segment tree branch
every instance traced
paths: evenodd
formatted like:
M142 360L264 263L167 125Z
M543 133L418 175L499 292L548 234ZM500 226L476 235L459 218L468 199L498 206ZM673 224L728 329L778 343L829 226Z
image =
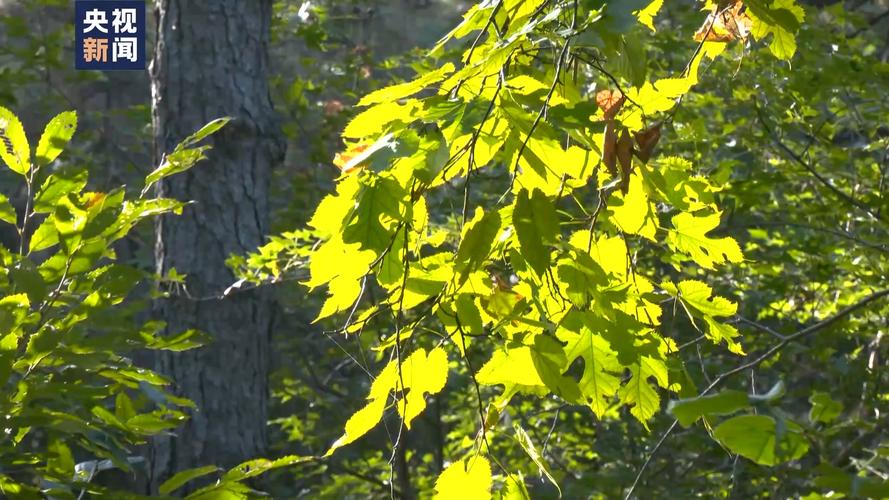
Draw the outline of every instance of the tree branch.
M705 389L699 393L698 397L704 396L720 385L727 379L734 375L756 367L773 356L791 342L824 329L838 322L858 310L889 295L889 288L872 293L856 303L846 307L834 315L787 336L782 340L754 359L719 375ZM654 456L678 425L678 420L674 421L662 435L643 463L625 497L627 500L631 498L644 473Z

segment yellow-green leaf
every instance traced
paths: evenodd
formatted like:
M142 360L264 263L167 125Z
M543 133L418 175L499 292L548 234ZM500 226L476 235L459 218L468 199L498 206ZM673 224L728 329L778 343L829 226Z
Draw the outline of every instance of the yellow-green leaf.
M356 115L343 131L342 136L346 138L359 139L376 135L387 129L390 124L398 121L406 123L412 121L412 116L416 108L416 100L411 100L404 104L388 101L377 104Z
M534 365L530 347L522 346L517 348L496 350L490 360L480 368L476 376L478 383L485 385L504 385L508 387L513 385L532 386L545 386Z
M57 158L72 137L76 130L77 124L77 117L76 112L71 111L61 113L55 117L47 124L39 141L35 154L35 162L39 165L47 165Z
M664 0L653 0L643 9L635 13L640 23L647 27L652 31L656 31L655 27L653 23L654 18L663 6Z
M668 387L668 374L666 366L663 361L645 356L630 368L632 377L620 391L621 402L630 406L630 413L635 417L648 429L647 421L660 409L660 398L658 394L652 387L648 379L653 376L658 385L663 388Z
M737 311L737 305L725 298L717 295L713 295L713 291L711 287L703 282L695 280L683 280L675 287L670 283L664 283L664 289L701 313L706 315L727 317L734 315Z
M548 245L554 243L558 236L558 220L554 204L539 190L535 189L531 195L525 190L521 190L518 194L514 205L513 222L519 244L521 255L538 275L542 275L550 265L550 251Z
M405 426L410 429L412 421L426 409L425 394L437 394L443 389L446 383L448 374L448 362L446 353L442 348L438 347L429 351L428 355L421 349L415 352L402 363L402 374L396 385L400 385L400 380L404 381L405 387L409 389L403 400L397 403L398 410L404 419Z
M389 101L393 101L410 96L433 84L441 81L449 74L453 72L455 67L452 63L448 63L437 69L426 73L420 77L412 81L394 85L377 90L366 95L362 98L358 104L360 106L366 106Z
M715 269L715 265L727 262L741 262L744 257L736 241L730 237L712 238L706 235L718 226L720 221L719 213L699 217L688 213L681 213L671 218L674 228L669 231L666 240L671 249L685 254L698 264L707 269Z
M15 172L25 176L30 171L30 147L27 140L24 129L20 121L16 115L6 108L0 106L0 156L9 168Z
M630 178L629 188L626 194L619 193L614 195L614 201L609 203L610 221L621 231L628 234L637 234L655 242L657 226L657 219L655 207L651 202L639 175L634 173Z
M17 222L17 216L14 208L11 204L6 196L0 193L0 221L6 222L15 226Z
M435 485L434 500L486 500L491 498L492 476L490 463L484 456L476 455L453 463L446 468L437 479Z

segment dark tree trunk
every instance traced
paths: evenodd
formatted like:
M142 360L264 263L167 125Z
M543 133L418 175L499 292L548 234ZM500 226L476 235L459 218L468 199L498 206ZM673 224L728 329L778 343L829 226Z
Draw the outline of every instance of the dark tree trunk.
M201 349L157 357L157 370L171 377L176 392L194 401L198 408L187 423L175 431L175 436L159 438L151 445L151 490L175 472L212 463L226 468L265 453L266 443L268 350L272 307L266 291L240 292L219 300L223 291L235 280L224 263L229 254L249 252L261 244L268 225L267 195L270 169L284 154L267 86L268 50L272 0L155 0L157 27L155 58L151 69L154 125L157 157L172 150L177 143L212 119L229 116L235 119L209 141L213 148L207 159L188 172L167 179L158 187L162 196L195 201L181 216L165 217L157 227L156 264L159 274L174 269L187 276L187 290L171 290L171 298L157 302L156 311L171 334L195 327L212 335L212 343Z

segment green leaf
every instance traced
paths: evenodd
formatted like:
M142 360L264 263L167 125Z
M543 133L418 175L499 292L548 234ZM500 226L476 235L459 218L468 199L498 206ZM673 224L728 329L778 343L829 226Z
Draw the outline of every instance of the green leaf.
M346 423L343 436L333 443L324 456L330 456L337 449L353 442L372 430L379 422L382 419L386 405L385 399L374 399L351 416Z
M71 111L61 113L53 118L46 126L40 139L35 154L35 163L39 166L44 166L49 164L59 156L75 133L77 126L77 117L76 112Z
M664 283L664 289L681 300L686 304L702 314L719 317L725 317L734 315L737 311L737 304L717 295L713 295L713 290L710 286L703 282L695 280L683 280L675 287L670 283Z
M639 175L634 173L629 180L629 188L626 194L618 193L613 196L613 202L609 202L608 210L611 214L609 221L624 233L642 236L654 242L657 228L657 218L654 206L651 202Z
M115 417L120 420L128 420L137 414L130 398L125 392L119 392L115 398Z
M257 498L266 496L257 491L240 482L223 481L199 489L188 495L185 500L242 500L252 498Z
M621 385L619 375L623 369L609 343L599 335L593 332L588 326L583 324L579 315L571 314L562 322L559 334L560 339L567 341L566 356L569 366L576 358L581 357L584 363L584 368L579 385L586 402L595 415L600 418L604 417Z
M177 427L182 423L178 421L174 421L162 418L155 414L139 414L127 420L126 426L138 433L145 435L153 435Z
M395 388L400 389L402 382L407 392L402 401L395 403L399 414L403 417L406 428L410 430L412 421L425 410L427 406L425 396L439 393L444 387L447 381L448 373L448 361L446 352L440 346L430 350L428 354L421 349L417 350L402 362L400 376L396 383Z
M354 117L344 129L342 136L346 138L360 139L373 136L383 132L394 122L408 123L414 120L414 113L417 107L416 101L412 100L405 104L388 101L377 104L368 108Z
M410 96L429 86L442 80L449 74L454 71L454 64L448 63L443 66L433 71L427 72L418 78L412 81L394 85L377 90L366 95L359 101L358 106L366 106L379 103L393 101Z
M158 489L159 493L163 495L168 495L183 486L187 483L197 478L202 477L220 470L216 465L209 465L178 472L169 479L160 485Z
M15 285L16 291L26 293L29 299L32 304L40 304L47 295L47 285L35 265L29 259L24 259L14 267L9 269L9 275L11 280Z
M17 215L15 210L5 195L0 194L0 221L6 222L12 225L17 225Z
M747 0L745 4L753 21L752 35L759 41L772 33L773 37L769 46L770 50L775 57L784 60L790 60L795 53L797 47L795 34L805 17L805 11L792 0L774 0L770 5L770 0Z
M48 447L49 457L47 461L47 469L57 477L64 478L70 477L74 474L75 466L75 462L70 448L60 439L54 439Z
M390 221L397 221L403 219L402 208L402 200L406 195L400 184L394 179L388 177L372 176L365 187L361 192L350 222L345 228L342 238L345 243L358 243L363 250L373 250L378 256L389 247L393 237L390 230Z
M781 440L776 437L776 422L774 418L762 415L743 415L728 419L714 429L713 436L729 450L762 465L772 466L785 461L798 459L808 451L808 444L801 434L799 426L788 421Z
M29 253L31 253L46 249L58 243L59 241L59 234L52 217L47 217L43 222L31 236L29 243Z
M550 252L547 245L553 243L557 240L559 227L558 220L554 205L549 200L540 190L534 189L530 196L526 190L522 189L518 194L514 205L513 222L518 240L521 254L535 272L539 275L544 274L549 266L550 260Z
M435 484L434 500L485 500L491 498L491 490L493 482L490 463L486 458L480 455L476 455L450 464L438 477Z
M513 422L513 428L518 442L525 452L537 466L541 473L549 480L552 485L556 487L560 497L562 496L562 492L549 467L544 458L536 448L533 442L528 434L517 422Z
M268 471L275 469L304 463L316 460L316 457L292 455L273 460L262 458L252 460L242 463L226 472L222 479L225 481L239 481L260 475Z
M644 356L630 368L631 378L619 392L622 403L631 406L630 413L634 416L648 429L647 422L660 408L660 398L658 394L652 387L648 380L652 376L660 387L664 388L668 387L668 374L666 366L663 361Z
M839 417L843 410L843 404L832 399L828 393L816 391L810 396L809 401L812 405L809 414L809 420L813 423L819 422L829 424Z
M818 465L814 470L817 475L814 482L818 487L847 495L852 498L889 498L889 480L848 473L837 467L825 462Z
M189 170L197 163L207 157L203 154L210 146L202 146L194 149L177 149L165 157L160 165L145 178L145 185L141 193L143 197L153 185L159 181L169 176Z
M27 175L31 168L30 157L30 147L26 137L24 129L19 119L8 109L0 106L0 156L6 164L8 168L21 175Z
M719 225L720 217L718 213L700 217L687 213L680 213L672 218L674 228L668 231L667 243L672 250L686 254L695 262L707 269L715 269L715 265L727 262L740 262L744 259L740 248L735 240L729 237L717 238L710 238L707 234Z
M566 364L566 357L562 346L550 337L541 335L535 338L535 343L531 351L534 367L543 383L551 390L553 394L571 403L577 403L581 402L580 388L573 378L562 375L562 369Z
M180 352L196 348L205 345L211 341L211 337L205 333L194 329L190 329L176 335L165 337L156 337L148 335L146 339L146 348L154 350L163 350L175 352Z
M460 281L464 282L469 272L478 270L486 260L501 227L501 218L497 211L484 212L481 208L477 208L473 218L464 229L464 233L457 252L455 270L461 277Z
M204 139L217 132L233 119L229 117L224 117L215 119L205 125L196 132L185 139L178 145L176 149L184 149L195 145Z
M34 211L37 213L49 213L53 211L58 201L64 196L70 193L80 193L85 187L87 183L87 171L78 168L77 170L59 171L50 174L43 183L35 198L34 205Z
M743 392L732 390L727 390L713 395L671 401L668 407L668 411L673 414L683 427L688 427L702 417L710 415L728 415L747 407L750 405L748 395Z
M526 346L496 350L489 361L481 367L476 375L478 383L484 385L502 385L509 387L516 385L538 387L546 386L540 377L534 363L534 357L530 347Z
M560 260L557 269L557 275L564 288L564 292L572 303L581 308L586 308L594 297L598 295L600 290L608 286L608 278L599 264L592 259L589 254L585 252L571 251L569 256Z

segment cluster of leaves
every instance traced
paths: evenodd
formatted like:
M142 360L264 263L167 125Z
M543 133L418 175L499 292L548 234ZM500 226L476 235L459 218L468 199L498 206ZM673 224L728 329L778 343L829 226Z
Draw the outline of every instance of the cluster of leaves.
M0 409L5 424L0 442L0 490L6 496L18 498L73 497L82 493L107 494L108 490L92 481L95 474L114 467L130 472L144 458L132 454L133 448L155 434L170 431L182 423L193 404L166 391L169 381L155 372L135 365L129 354L141 349L182 351L200 346L203 338L195 330L162 337L163 323L138 319L144 303L133 290L151 275L116 260L114 246L141 222L163 214L179 214L186 204L177 200L145 197L147 187L164 177L188 169L203 158L205 147L196 144L226 123L214 121L184 141L147 179L143 196L135 197L120 188L107 193L87 191L87 170L56 161L75 132L77 120L75 112L60 113L47 126L33 150L18 117L0 106L0 156L8 168L18 175L27 193L26 204L18 213L5 195L0 195L0 221L15 227L21 241L17 249L0 248L0 383L3 388Z
M343 130L347 146L334 162L344 172L334 193L323 200L309 223L313 233L298 233L273 243L252 259L263 268L251 278L277 280L308 262L309 288L327 287L327 298L316 321L346 317L338 332L357 337L387 364L371 384L366 405L351 417L328 454L370 432L391 411L399 417L399 430L391 435L396 450L415 417L426 409L426 395L439 393L455 375L476 398L463 398L477 413L476 429L449 442L449 461L436 486L444 497L477 484L480 495L489 495L496 481L502 494L526 494L524 480L493 453L498 437L517 444L543 472L548 470L527 432L516 421L530 402L586 407L599 419L612 419L625 407L645 428L660 408L662 390L688 398L673 406L685 423L757 407L761 400L743 393L715 396L732 404L730 412L705 397L718 383L699 391L677 354L683 347L662 318L684 314L702 337L743 356L738 330L725 319L736 315L738 307L699 278L727 263L742 264L743 254L735 239L711 235L722 219L717 197L725 188L726 175L704 176L685 158L651 156L665 125L674 126L683 100L727 46L768 41L768 51L782 60L794 56L803 10L791 2L705 2L709 16L688 44L683 66L662 68L666 75L654 78L639 41L653 24L664 2L522 2L502 0L478 3L465 14L464 21L432 50L433 59L451 52L456 40L473 35L457 61L447 60L411 81L369 93L358 104L364 109ZM792 418L747 414L722 421L713 436L731 451L766 465L799 457L809 449ZM505 421L512 421L515 437L501 432ZM492 460L502 473L492 480Z

